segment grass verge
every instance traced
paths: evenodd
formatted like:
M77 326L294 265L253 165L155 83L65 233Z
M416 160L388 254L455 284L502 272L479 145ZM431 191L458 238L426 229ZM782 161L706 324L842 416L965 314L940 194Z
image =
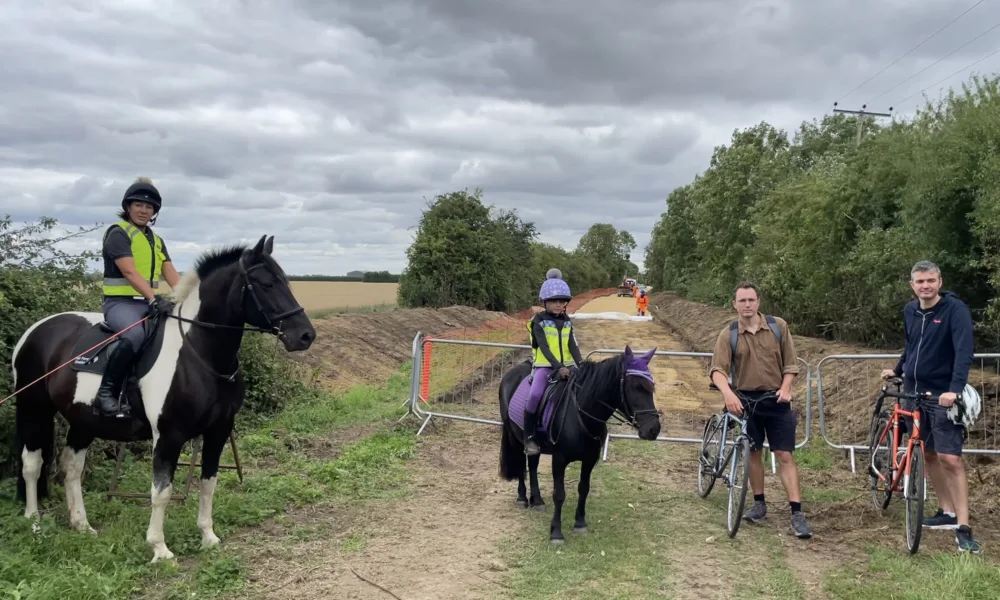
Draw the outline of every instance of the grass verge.
M44 505L39 533L32 532L32 523L22 517L23 508L13 502L14 480L5 481L0 494L0 599L124 599L156 591L156 598L209 598L237 591L245 584L245 569L238 554L226 549L226 539L240 529L256 525L296 505L348 498L353 502L396 497L405 492L404 462L415 453L415 439L409 429L384 427L376 433L344 446L337 457L326 460L309 459L300 449L309 438L326 435L360 423L381 420L404 413L401 403L409 387L409 364L381 388L362 386L337 397L310 395L302 403L294 403L265 426L241 435L238 441L246 478L242 487L233 471L221 471L214 506L215 533L223 540L222 547L202 552L197 524L197 473L191 496L183 505L171 502L163 528L168 546L175 554L178 562L149 565L151 554L144 537L149 518L149 500L104 499L104 492L110 487L113 463L99 458L86 476L84 497L91 525L100 532L95 536L69 530L63 487L53 480L52 495ZM151 466L148 454L141 460L127 460L119 489L144 492L149 489ZM175 493L183 486L184 468L175 477ZM227 449L222 462L232 464L231 450Z

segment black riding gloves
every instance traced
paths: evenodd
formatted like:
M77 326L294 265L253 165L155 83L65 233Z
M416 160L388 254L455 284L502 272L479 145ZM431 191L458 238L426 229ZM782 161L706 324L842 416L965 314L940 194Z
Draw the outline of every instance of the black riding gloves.
M175 305L163 296L158 294L149 302L149 310L148 312L149 316L169 314Z

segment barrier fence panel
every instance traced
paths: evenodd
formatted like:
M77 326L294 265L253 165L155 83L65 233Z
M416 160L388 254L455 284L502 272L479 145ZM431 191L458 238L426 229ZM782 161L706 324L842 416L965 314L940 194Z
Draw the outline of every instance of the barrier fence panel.
M856 451L868 452L868 434L874 402L884 382L881 378L881 370L893 368L899 359L900 354L843 354L824 357L816 366L816 373L820 428L823 439L831 447L844 450L849 454L852 472L856 470ZM1000 386L1000 354L975 354L967 382L977 389L982 399L982 410L978 419L969 432L963 452L967 454L1000 454L1000 411L997 406ZM886 399L884 407L891 411L893 399Z
M655 441L694 444L701 444L705 424L713 414L721 411L724 407L720 392L710 389L707 372L712 353L704 352L669 351L658 350L654 355L669 360L669 367L674 373L688 371L692 375L686 379L704 381L704 388L691 389L685 380L676 376L667 382L660 373L663 359L654 359L650 366L657 384L657 406L663 413L661 418L662 430L668 434L657 437ZM799 420L798 434L802 439L796 443L796 449L805 446L810 440L812 421L812 376L810 367L806 361L799 358L802 370L793 387L793 408ZM605 441L603 457L606 461L611 438L639 440L637 433L622 433L632 428L614 423L609 423L609 433ZM596 349L587 354L585 358L590 358L593 354L619 355L623 353L623 349ZM773 455L771 459L772 472L777 470ZM795 399L804 398L804 403L796 403ZM637 354L642 354L646 350L633 350ZM806 421L801 426L803 415ZM769 450L769 444L765 443L765 448Z

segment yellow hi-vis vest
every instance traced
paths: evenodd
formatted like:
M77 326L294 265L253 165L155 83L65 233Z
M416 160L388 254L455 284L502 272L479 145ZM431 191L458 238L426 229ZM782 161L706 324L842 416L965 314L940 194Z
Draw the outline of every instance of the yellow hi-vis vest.
M546 337L544 341L553 355L565 365L568 361L573 361L569 345L572 328L570 320L565 320L560 334L560 330L552 320L544 319L541 324ZM533 366L538 367L548 367L552 366L542 351L541 347L533 348ZM527 326L529 333L530 345L535 346L532 331L532 321L528 321Z
M162 251L163 241L155 232L151 232L153 237L152 244L137 226L123 220L116 223L116 226L121 227L130 238L132 255L137 271L145 276L149 284L155 291L158 287L162 272L162 267L165 257ZM104 277L103 282L103 294L107 296L128 297L142 297L141 293L132 286L126 278ZM110 227L104 238L112 231Z

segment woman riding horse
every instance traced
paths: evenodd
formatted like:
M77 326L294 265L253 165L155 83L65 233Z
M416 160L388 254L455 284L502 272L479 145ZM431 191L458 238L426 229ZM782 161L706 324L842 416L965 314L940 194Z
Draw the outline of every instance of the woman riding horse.
M94 409L97 414L108 417L129 418L131 409L128 402L120 402L122 387L130 365L147 334L145 323L128 328L144 317L168 314L172 308L171 303L157 292L161 275L172 288L176 288L181 278L173 266L165 243L151 228L162 205L160 193L148 178L140 177L126 190L121 203L122 211L118 213L119 221L108 228L103 238L103 313L106 323L117 332L120 342L111 354L98 391Z

